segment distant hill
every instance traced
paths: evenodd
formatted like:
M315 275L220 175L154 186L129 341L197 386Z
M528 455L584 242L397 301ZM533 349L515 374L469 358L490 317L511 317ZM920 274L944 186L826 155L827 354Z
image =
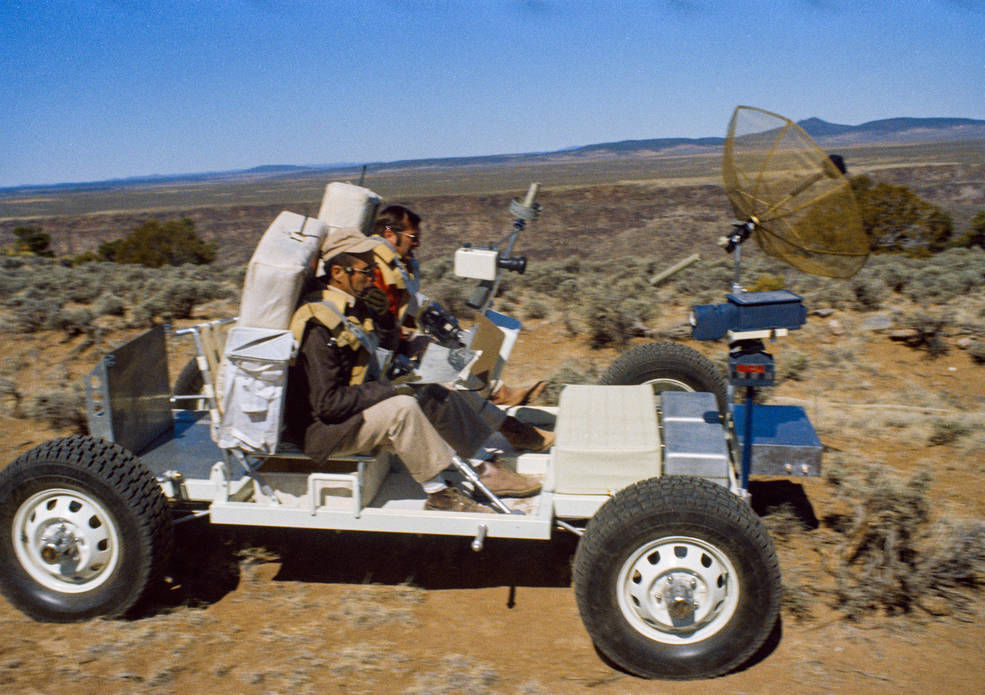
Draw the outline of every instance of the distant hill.
M861 145L887 143L920 143L949 142L965 140L985 139L985 120L954 118L895 118L872 121L856 126L842 125L827 122L817 118L811 118L799 123L805 131L823 145L830 146Z
M897 118L877 120L855 126L831 123L815 117L797 123L822 146L838 146L889 143L927 143L985 139L985 120L953 118ZM595 144L573 149L550 153L551 157L618 155L649 153L670 154L698 153L715 150L724 144L724 138L708 137L695 139L678 138L634 140Z
M479 156L438 158L365 163L372 169L402 169L568 162L589 159L623 158L713 153L723 146L724 138L718 137L670 138L627 140L594 144L555 151ZM896 118L877 120L854 126L832 123L814 117L798 122L823 147L887 144L938 143L971 140L985 140L985 120L958 118ZM17 195L27 191L104 190L124 187L211 181L229 181L295 177L321 173L358 170L360 165L350 163L308 166L268 165L245 170L162 176L150 176L86 183L0 188L0 195Z
M167 175L149 175L91 182L67 183L0 188L0 195L18 195L25 192L40 193L71 192L76 193L104 191L130 187L144 187L211 182L225 182L254 179L259 180L281 177L304 175L325 170L325 167L295 166L289 165L267 165L244 170L223 171Z

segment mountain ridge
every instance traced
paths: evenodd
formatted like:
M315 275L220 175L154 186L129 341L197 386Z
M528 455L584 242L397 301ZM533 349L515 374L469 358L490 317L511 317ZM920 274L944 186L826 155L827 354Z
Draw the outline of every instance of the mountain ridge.
M711 153L723 145L725 137L702 137L698 138L668 138L634 139L591 144L550 151L368 162L364 165L349 163L313 165L261 165L247 169L167 175L149 175L99 181L20 186L0 188L0 195L20 194L27 191L94 190L135 186L243 179L287 178L322 172L358 170L360 166L391 169L431 167L449 167L559 161L585 158L620 157ZM832 123L812 116L797 123L822 146L829 147L892 143L901 144L946 142L985 139L985 120L965 118L932 117L926 118L900 117L874 120L858 125Z

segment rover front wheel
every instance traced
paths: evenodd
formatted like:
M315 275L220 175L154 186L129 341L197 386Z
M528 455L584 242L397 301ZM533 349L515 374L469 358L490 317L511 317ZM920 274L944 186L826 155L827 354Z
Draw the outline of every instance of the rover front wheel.
M728 403L726 379L712 361L692 348L672 342L656 342L636 346L616 359L600 379L601 384L618 385L650 384L656 394L666 391L687 391L710 392L715 396L720 411L724 412Z
M779 565L765 526L747 504L719 485L703 479L686 476L670 476L638 482L613 496L592 518L576 552L574 571L575 590L581 617L600 652L627 671L646 678L685 679L706 678L724 674L741 665L763 644L777 621L781 591Z
M28 452L0 472L0 590L14 606L36 620L63 622L123 614L132 607L150 584L160 578L169 559L172 541L169 511L165 497L151 473L128 450L102 440L80 436L52 440Z

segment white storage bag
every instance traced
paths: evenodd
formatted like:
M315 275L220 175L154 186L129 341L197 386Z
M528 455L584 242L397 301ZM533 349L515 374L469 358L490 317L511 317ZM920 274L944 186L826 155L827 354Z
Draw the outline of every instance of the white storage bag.
M287 330L303 285L315 268L319 251L327 233L327 226L320 220L285 211L280 213L261 238L249 262L241 302L238 326Z
M222 366L222 391L224 407L219 427L217 442L221 448L236 448L259 453L273 453L277 447L283 418L283 406L287 380L287 373L295 342L291 331L236 326L229 331Z
M332 182L327 184L318 216L319 220L326 224L332 230L342 228L356 227L366 236L372 233L372 227L381 198L369 189L343 182Z

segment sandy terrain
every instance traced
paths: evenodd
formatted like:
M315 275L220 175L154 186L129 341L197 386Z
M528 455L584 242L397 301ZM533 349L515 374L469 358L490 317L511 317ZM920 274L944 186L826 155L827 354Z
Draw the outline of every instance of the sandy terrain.
M466 539L225 529L194 521L179 527L179 549L168 582L135 619L52 626L33 622L0 599L0 692L11 693L441 693L857 693L981 693L985 667L985 619L977 604L969 616L934 616L920 609L903 616L860 615L854 622L819 598L805 620L785 611L778 630L749 666L731 675L701 683L645 682L613 668L596 652L581 623L570 584L574 537L559 533L551 543L491 540L482 554L471 553ZM835 336L828 319L813 318L807 327L774 350L781 365L786 350L810 354L812 366L804 380L784 382L775 397L805 404L832 459L850 467L877 460L906 476L919 468L931 470L935 514L985 519L985 457L981 424L985 393L985 370L959 349L935 360L877 333ZM829 482L818 479L760 481L754 491L758 507L790 498L798 504L798 515L819 520L816 529L799 531L778 545L786 581L824 576L816 542L836 504ZM520 341L508 371L512 382L547 377L563 357L609 364L616 352L589 350L548 321L534 321ZM45 359L22 370L24 390L78 378L98 356L91 349L74 355L75 342L51 345L51 335L4 336L3 359L45 351ZM0 461L4 462L57 433L36 422L8 417L9 404L1 421ZM948 445L930 446L927 438L935 417L955 418L976 425L974 432ZM837 315L842 327L855 325L856 316ZM696 346L713 356L722 346Z

